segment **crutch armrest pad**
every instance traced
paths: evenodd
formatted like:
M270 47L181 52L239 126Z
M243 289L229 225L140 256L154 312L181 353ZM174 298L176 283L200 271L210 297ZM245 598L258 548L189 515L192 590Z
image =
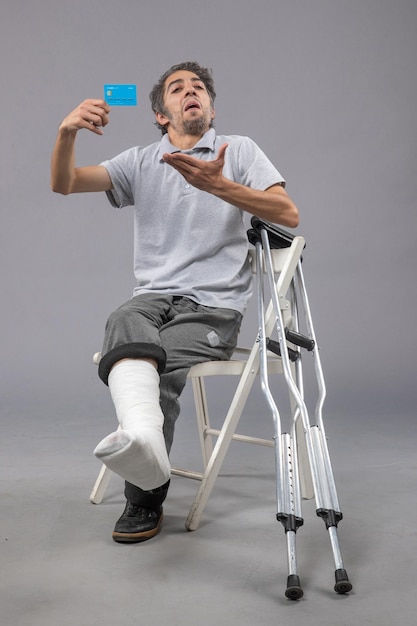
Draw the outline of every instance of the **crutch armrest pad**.
M247 235L250 243L254 245L261 240L261 230L267 230L269 241L271 249L278 249L290 247L295 236L291 233L275 225L265 221L255 216L251 217L251 223L252 229L248 230Z

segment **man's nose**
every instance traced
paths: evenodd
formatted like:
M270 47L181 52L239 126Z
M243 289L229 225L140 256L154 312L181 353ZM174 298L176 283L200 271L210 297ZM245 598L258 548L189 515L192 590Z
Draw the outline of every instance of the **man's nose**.
M194 84L190 81L189 83L186 83L186 88L185 88L187 96L189 94L195 94L196 92Z

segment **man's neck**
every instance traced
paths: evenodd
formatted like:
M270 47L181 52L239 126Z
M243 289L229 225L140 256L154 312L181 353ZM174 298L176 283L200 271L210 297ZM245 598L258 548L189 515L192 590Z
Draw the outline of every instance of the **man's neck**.
M181 150L187 150L193 148L200 140L204 136L205 132L200 135L181 134L181 135L169 128L168 129L168 136L171 144Z

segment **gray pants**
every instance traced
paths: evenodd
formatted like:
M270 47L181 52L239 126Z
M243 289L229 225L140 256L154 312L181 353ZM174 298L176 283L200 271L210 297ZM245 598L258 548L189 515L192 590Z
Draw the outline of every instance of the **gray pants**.
M107 322L102 352L103 356L99 368L99 377L107 384L108 375L113 365L122 358L151 357L157 361L160 375L160 402L164 417L164 433L168 454L172 445L176 420L180 412L179 397L184 388L189 368L195 364L211 360L229 360L236 345L242 319L242 315L238 312L230 309L206 307L182 296L169 296L147 293L134 297L111 314ZM126 494L129 500L140 504L139 489L126 482Z

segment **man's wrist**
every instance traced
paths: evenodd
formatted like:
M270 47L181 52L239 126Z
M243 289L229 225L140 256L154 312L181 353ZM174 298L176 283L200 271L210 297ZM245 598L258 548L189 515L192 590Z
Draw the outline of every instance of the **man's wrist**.
M72 137L75 137L77 133L77 129L72 129L65 125L65 122L62 122L58 129L58 133L60 137L64 139Z

